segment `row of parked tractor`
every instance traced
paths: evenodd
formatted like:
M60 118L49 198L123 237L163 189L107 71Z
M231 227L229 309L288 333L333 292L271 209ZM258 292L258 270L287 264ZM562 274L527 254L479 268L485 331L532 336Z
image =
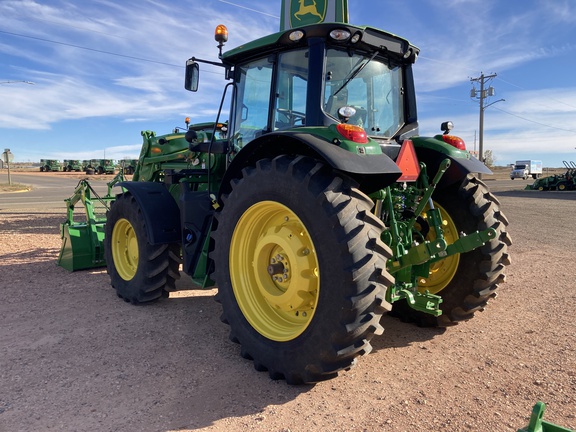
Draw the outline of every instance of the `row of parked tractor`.
M87 174L114 174L121 171L127 175L133 174L136 167L137 160L133 159L124 159L119 161L115 161L111 159L74 160L65 160L61 163L59 160L45 159L41 159L39 168L41 172L59 171L68 172L84 172Z
M576 163L573 161L563 161L566 171L563 173L536 179L534 183L525 187L526 190L555 191L563 191L576 190Z

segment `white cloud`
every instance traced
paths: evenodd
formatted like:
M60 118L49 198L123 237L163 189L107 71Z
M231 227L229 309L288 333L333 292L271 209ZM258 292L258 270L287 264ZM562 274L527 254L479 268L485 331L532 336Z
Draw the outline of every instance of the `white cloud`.
M191 55L217 60L216 43L213 38L213 28L222 21L229 23L231 38L239 44L254 37L252 28L267 34L266 30L256 18L240 17L231 12L221 13L195 1L193 9L175 12L173 5L149 1L136 7L131 1L122 3L103 1L83 4L81 8L74 3L62 1L52 6L26 0L0 2L0 12L8 24L7 31L43 40L11 36L28 49L17 49L9 44L0 45L0 52L28 63L28 69L20 72L37 84L33 90L3 86L0 91L3 98L13 100L10 112L0 111L0 128L49 129L54 122L88 117L123 116L143 119L169 115L175 112L194 111L198 113L214 112L202 109L190 110L191 105L199 105L205 101L192 98L183 91L184 62ZM222 73L213 73L208 66L202 75L204 89L218 88L221 92L224 83ZM28 117L29 113L35 113L35 122L17 119ZM130 57L147 59L167 65L135 60ZM213 97L204 99L213 107L217 102ZM90 49L83 49L48 41L67 43ZM108 55L100 51L120 54L127 57ZM210 18L198 21L197 16Z

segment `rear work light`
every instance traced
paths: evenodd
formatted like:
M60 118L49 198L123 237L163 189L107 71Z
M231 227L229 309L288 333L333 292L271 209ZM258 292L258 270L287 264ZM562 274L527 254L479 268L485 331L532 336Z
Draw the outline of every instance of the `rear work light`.
M341 123L337 125L337 131L346 139L360 144L364 144L368 143L368 139L367 135L365 131L362 127L345 123Z
M460 150L466 150L466 148L464 140L458 136L450 135L444 134L446 135L442 135L444 142Z

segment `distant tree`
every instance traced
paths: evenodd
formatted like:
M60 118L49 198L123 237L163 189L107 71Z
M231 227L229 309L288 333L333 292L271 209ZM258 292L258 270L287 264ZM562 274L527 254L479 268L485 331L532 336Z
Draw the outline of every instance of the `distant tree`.
M495 164L496 160L495 156L493 154L492 150L486 150L485 152L484 150L484 155L483 160L486 166L491 167Z

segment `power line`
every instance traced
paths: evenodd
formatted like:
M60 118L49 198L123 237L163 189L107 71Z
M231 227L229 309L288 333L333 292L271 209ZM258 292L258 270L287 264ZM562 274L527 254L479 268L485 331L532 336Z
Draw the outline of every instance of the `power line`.
M6 34L14 36L26 38L39 41L51 43L59 45L71 47L88 51L96 52L109 55L141 61L173 67L184 68L184 66L144 58L126 55L82 46L68 43L64 42L56 41L43 38L26 35L0 30L0 33Z
M240 8L253 12L263 15L271 17L277 19L281 19L278 16L270 14L254 9L249 8L229 1L222 0L218 0L219 2L231 5Z
M576 133L576 130L565 129L558 127L549 125L529 119L510 112L504 110L496 107L494 107L494 109L498 110L514 117L542 126L562 131Z
M522 90L530 91L530 90L510 82L502 79L501 77L499 77L495 78L507 84ZM550 100L567 106L572 108L576 108L576 106L574 105L569 104L563 101L547 96Z

